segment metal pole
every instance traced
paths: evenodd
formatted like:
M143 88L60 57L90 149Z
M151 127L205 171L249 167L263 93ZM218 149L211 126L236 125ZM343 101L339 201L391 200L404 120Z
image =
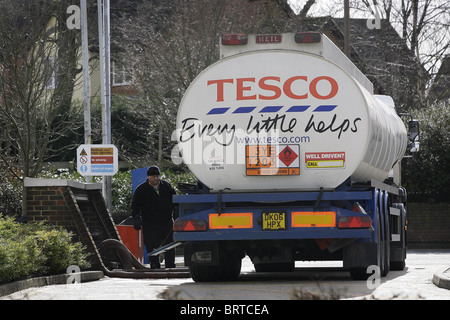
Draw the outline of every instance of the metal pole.
M110 52L110 0L104 0L104 23L105 35L104 39L105 47L105 103L106 127L106 141L103 143L110 144L111 142L111 75Z
M105 92L105 110L103 115L104 119L103 120L105 124L103 135L102 134L104 144L111 144L111 76L110 53L110 0L104 0L103 7L103 22L104 44L104 70ZM103 195L105 199L107 207L110 213L112 212L112 190L111 176L103 176L102 183L102 189Z
M84 138L85 144L91 144L91 135L90 102L90 90L89 67L89 62L88 58L89 53L88 48L87 16L87 11L86 0L80 0L81 8L81 26L82 48L83 77L84 94L83 95L84 117ZM88 176L86 178L86 182L91 183L92 181L92 177Z
M104 78L105 73L104 40L103 14L103 7L102 0L97 0L98 12L98 22L99 44L99 48L100 70L100 80L101 102L102 126L102 134L106 132L104 119L105 119L104 113L105 107L105 76ZM101 139L104 140L106 139Z
M349 4L349 0L344 0L344 52L347 56L350 60L351 58L350 45L350 15Z

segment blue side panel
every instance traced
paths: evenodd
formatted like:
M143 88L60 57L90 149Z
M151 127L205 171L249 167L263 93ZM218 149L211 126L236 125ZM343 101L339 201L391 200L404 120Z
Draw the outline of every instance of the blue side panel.
M215 228L200 232L174 232L175 241L202 241L225 240L302 239L337 239L352 238L367 242L372 242L376 240L377 215L377 204L382 193L375 189L357 190L348 191L302 192L256 193L195 194L174 196L174 202L180 204L180 220L189 219L203 219L208 225L210 214L225 213L231 214L236 213L251 212L253 219L252 227L246 228L238 228L226 227L222 229ZM333 227L295 226L292 220L294 212L335 212L335 223ZM263 213L269 211L274 212L286 212L285 230L263 230L261 220ZM340 229L338 225L339 218L352 216L365 215L367 213L372 218L373 228L360 228ZM352 206L354 202L359 202L365 209L366 213L353 212Z
M271 202L278 201L282 202L287 201L316 201L320 196L320 192L288 192L284 193L247 193L225 194L220 195L220 201L224 203L229 202L249 202L256 201L254 202L262 201ZM356 191L354 192L325 192L321 197L321 201L346 200L367 200L372 199L372 195L370 191ZM177 195L173 197L174 203L217 203L219 199L219 194L193 194L191 195Z
M147 173L148 167L144 167L146 168L133 169L131 173L132 175L132 185L133 195L138 185L146 181L147 177Z
M227 230L203 232L174 232L174 241L209 241L232 240L269 240L310 239L330 239L334 238L339 239L349 238L364 239L371 238L373 231L369 229L341 229L319 228L303 228L300 230L276 231L245 231Z
M146 168L133 169L131 172L132 176L132 188L133 194L138 186L142 183L146 181L147 177L147 173L148 167L144 167ZM144 246L144 264L148 264L149 262L147 253L145 245Z

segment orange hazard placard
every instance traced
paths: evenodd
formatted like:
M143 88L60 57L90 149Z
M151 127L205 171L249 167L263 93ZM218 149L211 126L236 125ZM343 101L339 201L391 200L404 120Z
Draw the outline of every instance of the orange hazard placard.
M291 212L291 221L292 227L336 227L336 212L332 211L328 211L324 212L315 211L313 212Z
M246 176L266 176L273 175L277 176L284 175L300 175L299 158L299 145L246 145Z
M222 213L224 214L213 213L209 214L209 229L232 229L253 228L253 212L248 212L246 213Z

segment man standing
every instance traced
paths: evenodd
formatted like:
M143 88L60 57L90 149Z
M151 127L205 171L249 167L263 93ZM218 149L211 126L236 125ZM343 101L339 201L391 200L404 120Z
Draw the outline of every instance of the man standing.
M148 254L163 245L173 242L173 207L172 196L176 193L173 187L167 182L160 179L160 169L156 166L152 166L147 171L147 180L137 187L133 196L132 205L132 214L134 221L134 228L138 230L143 229L144 241ZM175 268L175 248L165 252L165 268ZM160 269L159 256L149 257L151 269Z

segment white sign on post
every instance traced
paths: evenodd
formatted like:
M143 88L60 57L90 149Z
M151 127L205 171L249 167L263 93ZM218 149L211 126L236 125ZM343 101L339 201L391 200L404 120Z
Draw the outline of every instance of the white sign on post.
M113 175L118 172L118 150L113 144L96 144L98 145L89 144L79 145L77 149L77 171L83 176L102 176Z

